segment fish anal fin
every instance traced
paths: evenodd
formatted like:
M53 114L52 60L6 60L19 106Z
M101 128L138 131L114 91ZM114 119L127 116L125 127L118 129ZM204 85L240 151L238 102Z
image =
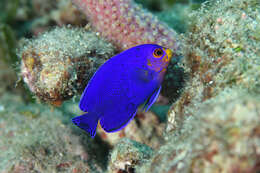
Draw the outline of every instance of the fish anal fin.
M111 112L101 117L100 122L101 127L107 132L115 132L120 130L126 126L134 117L136 115L137 109L138 106L134 104L129 104L124 110L124 106L120 106L118 110Z
M90 115L89 113L85 113L87 114L84 114L80 116L78 116L72 119L72 122L80 128L87 132L88 133L89 133L92 138L94 138L96 133L96 131L98 120L95 115Z

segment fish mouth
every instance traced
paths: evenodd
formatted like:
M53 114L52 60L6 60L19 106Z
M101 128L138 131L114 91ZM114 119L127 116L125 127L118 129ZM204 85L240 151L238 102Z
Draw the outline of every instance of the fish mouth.
M172 57L173 53L171 49L168 48L164 48L165 51L167 55L168 56L164 56L163 61L165 62L169 62Z

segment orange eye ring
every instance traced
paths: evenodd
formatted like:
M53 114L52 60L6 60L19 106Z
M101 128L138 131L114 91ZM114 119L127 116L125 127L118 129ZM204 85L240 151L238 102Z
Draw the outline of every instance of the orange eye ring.
M153 52L153 56L156 58L158 58L162 57L163 53L163 50L160 48L156 48Z

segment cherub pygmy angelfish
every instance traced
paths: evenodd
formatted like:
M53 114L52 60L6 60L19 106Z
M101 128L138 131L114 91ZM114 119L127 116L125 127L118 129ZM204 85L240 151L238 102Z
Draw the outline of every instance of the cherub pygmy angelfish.
M99 121L102 128L107 132L115 132L120 130L126 126L131 121L135 115L139 106L143 104L143 110L147 111L156 100L161 90L161 84L167 67L172 56L172 52L171 50L155 44L143 44L131 48L116 55L103 64L96 72L90 80L82 95L79 104L79 108L86 113L72 119L73 123L90 134L93 138L95 135L98 122Z

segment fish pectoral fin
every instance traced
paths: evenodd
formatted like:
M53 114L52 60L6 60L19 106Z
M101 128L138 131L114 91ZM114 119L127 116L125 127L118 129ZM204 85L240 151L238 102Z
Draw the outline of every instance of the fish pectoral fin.
M142 109L144 112L144 109L146 113L147 112L157 99L161 90L161 86L157 89L156 89L146 102Z
M80 128L87 132L88 133L89 133L92 138L94 138L96 133L97 123L98 123L98 119L96 115L92 115L88 113L87 113L85 114L84 114L80 116L78 116L72 119L72 122Z
M112 112L107 113L103 116L101 117L100 122L101 127L107 132L115 132L120 130L126 126L134 117L136 114L138 106L134 104L130 103L130 104L126 106L122 106L118 107L118 109Z

